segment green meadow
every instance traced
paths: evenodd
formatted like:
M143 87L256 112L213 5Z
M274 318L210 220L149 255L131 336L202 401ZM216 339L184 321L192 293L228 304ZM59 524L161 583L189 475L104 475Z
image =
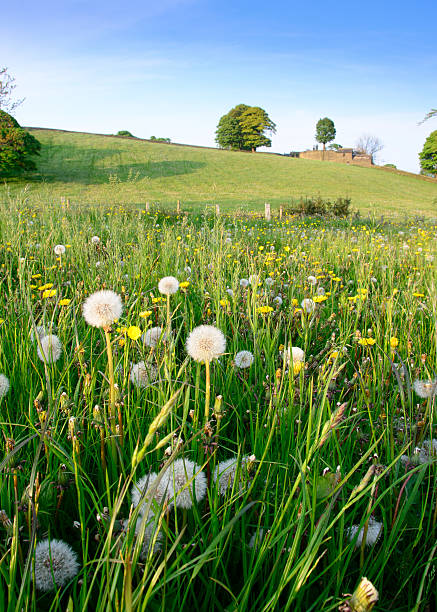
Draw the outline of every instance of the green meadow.
M293 200L308 196L321 196L325 198L350 197L354 208L365 214L382 215L412 214L432 216L437 214L437 181L414 175L376 167L366 168L331 163L289 158L271 154L235 152L179 145L168 145L141 140L52 130L32 129L32 133L42 144L42 152L37 162L38 172L31 176L9 181L1 188L0 199L7 202L9 198L26 198L42 204L59 203L61 198L67 198L76 203L95 204L133 204L157 203L157 207L172 208L179 198L184 209L198 211L217 204L224 210L261 210L267 200L273 207L286 206Z

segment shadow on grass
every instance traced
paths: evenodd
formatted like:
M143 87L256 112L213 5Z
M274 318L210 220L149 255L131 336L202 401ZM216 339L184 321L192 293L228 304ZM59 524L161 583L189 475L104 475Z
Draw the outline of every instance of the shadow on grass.
M42 182L50 184L55 182L76 183L85 185L98 184L116 184L135 183L145 179L153 180L157 178L168 177L192 173L205 166L205 162L186 160L157 161L148 159L144 151L144 161L137 159L143 156L136 150L130 159L125 149L109 148L87 148L70 145L61 145L51 144L43 146L40 157L36 158L37 172L26 175L26 182Z

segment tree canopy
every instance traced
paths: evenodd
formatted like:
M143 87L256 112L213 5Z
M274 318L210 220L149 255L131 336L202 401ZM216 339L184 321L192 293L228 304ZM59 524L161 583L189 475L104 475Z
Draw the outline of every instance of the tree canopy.
M437 176L437 130L434 130L428 137L425 142L423 149L419 154L420 162L421 169L424 174L428 174L432 176Z
M225 115L220 118L216 132L216 141L220 147L236 150L250 150L254 151L260 146L271 147L271 139L266 136L266 133L276 133L276 125L269 117L266 111L260 107L248 106L244 104L239 104L232 109Z
M22 103L24 99L14 100L13 97L13 91L16 87L15 83L15 79L8 72L8 68L4 67L0 69L0 110L11 113Z
M330 142L335 139L336 134L336 130L333 121L327 117L319 119L316 125L316 133L315 137L317 142L323 143L323 149L325 151L326 143Z
M385 147L382 142L378 137L367 134L363 134L358 140L355 145L355 151L369 155L373 157L375 155Z
M24 171L35 170L36 166L32 157L38 154L41 148L41 144L36 138L20 127L17 121L10 115L4 111L0 110L0 176L13 176L19 174Z

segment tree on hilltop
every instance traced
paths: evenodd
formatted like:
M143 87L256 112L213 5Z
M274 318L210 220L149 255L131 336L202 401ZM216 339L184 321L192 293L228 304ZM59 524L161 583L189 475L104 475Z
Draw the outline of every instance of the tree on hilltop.
M13 91L16 87L15 82L15 78L11 77L8 72L8 68L4 67L0 69L0 109L11 114L25 99L17 100L12 100Z
M421 170L423 174L427 174L436 177L437 175L437 130L434 130L428 137L425 142L423 149L419 154Z
M244 104L239 104L220 118L216 132L216 141L221 148L236 150L240 150L255 151L257 147L264 146L271 147L271 140L264 134L276 132L276 126L271 120L265 110L259 107L248 106Z
M38 154L41 148L41 144L36 138L20 127L17 121L10 115L4 111L0 110L0 176L14 176L24 171L35 170L36 166L32 157Z
M316 125L316 133L315 137L316 141L323 144L323 152L326 148L326 144L334 139L336 135L336 131L335 126L333 121L327 117L319 119Z
M365 134L360 137L356 143L355 148L357 152L366 154L372 157L384 148L382 141L378 137L366 134Z

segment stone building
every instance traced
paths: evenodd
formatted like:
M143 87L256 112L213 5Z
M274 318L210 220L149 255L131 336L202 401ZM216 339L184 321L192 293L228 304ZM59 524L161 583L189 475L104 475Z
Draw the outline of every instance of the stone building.
M372 156L362 153L354 151L352 148L342 148L338 150L309 150L297 153L299 155L293 154L291 155L304 159L308 159L322 161L329 161L353 165L368 166L368 167L373 165Z

